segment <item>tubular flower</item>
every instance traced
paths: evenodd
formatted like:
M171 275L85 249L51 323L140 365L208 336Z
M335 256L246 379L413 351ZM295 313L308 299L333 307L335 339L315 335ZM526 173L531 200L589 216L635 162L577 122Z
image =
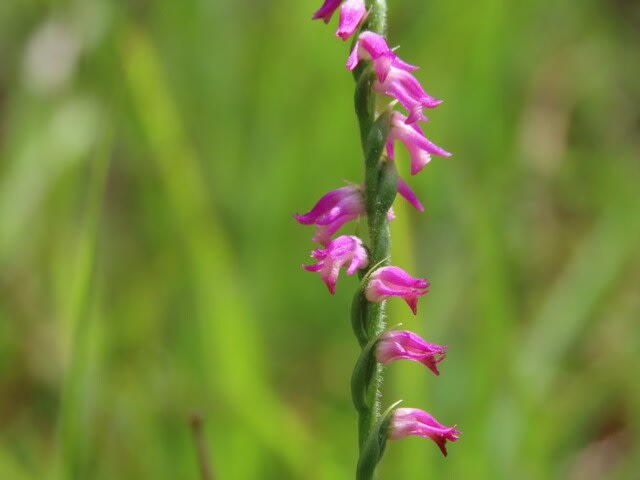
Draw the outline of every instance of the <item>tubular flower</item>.
M392 266L380 267L372 273L365 292L367 300L374 302L379 302L384 300L389 297L394 296L402 297L409 306L414 314L417 314L417 307L418 297L427 293L429 285L426 279L416 278L411 276L399 267Z
M411 174L414 175L423 169L426 164L431 160L431 154L447 157L451 156L451 154L428 140L425 136L423 131L419 125L415 123L406 124L407 117L398 112L394 111L391 116L391 126L386 146L388 157L394 159L393 141L398 140L403 142L409 151L411 158Z
M376 355L377 361L383 364L387 364L400 359L405 359L415 361L423 364L437 375L440 375L436 365L445 358L447 347L430 343L411 331L403 330L386 332L381 336L377 346Z
M427 120L422 111L423 107L429 108L433 108L442 103L442 100L437 99L427 94L422 87L419 82L412 74L405 70L392 65L389 69L388 74L385 79L376 81L373 86L374 91L397 99L408 111L409 115L405 121L407 123L412 123L418 120Z
M363 60L372 60L376 74L380 82L384 82L392 67L406 71L413 71L419 68L409 64L401 60L388 46L384 37L376 33L369 31L365 31L360 34L353 48L346 64L348 70L352 70Z
M325 0L322 6L313 15L312 19L323 19L324 22L327 23L329 22L333 14L343 0Z
M331 191L324 195L308 213L301 215L293 215L300 224L308 225L313 224L317 225L316 235L312 240L326 246L330 238L343 224L360 216L365 214L365 205L363 196L361 190L355 186L349 185Z
M320 248L313 250L311 256L319 261L312 265L302 265L305 270L313 272L319 272L322 279L327 286L331 294L334 294L339 273L341 267L350 262L346 272L349 276L353 274L359 269L364 268L368 265L368 255L359 237L343 235L329 241L325 248Z
M339 26L335 36L341 37L343 41L350 37L356 30L366 15L366 8L364 0L346 0L342 5L340 9L340 17Z
M443 426L428 413L422 410L413 408L398 408L393 412L393 416L389 428L389 438L394 440L403 438L412 435L416 435L430 438L437 444L444 456L447 456L446 441L456 441L459 437L460 433L455 427L457 426L449 427Z

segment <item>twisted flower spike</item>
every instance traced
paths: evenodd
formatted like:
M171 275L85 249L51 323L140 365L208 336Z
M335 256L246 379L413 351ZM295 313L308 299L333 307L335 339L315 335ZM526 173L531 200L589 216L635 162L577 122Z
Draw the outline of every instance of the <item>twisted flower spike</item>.
M340 7L340 19L336 35L343 40L357 34L346 64L356 79L355 102L364 162L364 181L359 187L352 185L333 190L324 195L308 213L294 216L301 224L317 226L316 234L312 239L323 246L311 251L316 263L302 266L305 270L317 272L333 295L341 267L346 267L348 276L359 271L360 282L353 299L351 317L354 332L361 350L352 375L351 390L353 402L358 414L359 454L356 471L356 480L371 480L384 452L387 439L400 439L412 434L432 439L446 457L446 441L457 441L460 433L454 427L445 427L426 411L416 408L398 408L398 401L382 412L380 408L382 365L401 360L419 362L439 376L438 364L446 357L446 347L428 342L409 330L385 330L384 306L387 299L394 296L402 298L416 315L418 298L428 293L429 284L426 279L413 277L399 267L390 265L391 243L389 221L394 218L392 205L398 193L419 211L425 210L416 195L398 175L394 161L394 142L403 142L411 157L411 175L422 171L433 155L450 156L448 152L428 140L418 122L427 120L423 113L424 108L434 108L443 102L428 94L413 74L419 68L402 60L388 44L385 37L386 23L386 0L325 0L312 17L329 23L334 12ZM350 221L365 217L369 237L365 240L353 235L332 236ZM390 98L390 103L379 110L376 95ZM394 110L396 103L406 110L406 114Z

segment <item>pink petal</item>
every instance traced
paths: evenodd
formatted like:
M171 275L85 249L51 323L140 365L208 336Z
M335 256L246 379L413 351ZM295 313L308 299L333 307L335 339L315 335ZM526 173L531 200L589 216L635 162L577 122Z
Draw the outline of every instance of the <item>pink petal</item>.
M403 179L399 177L398 182L398 193L408 201L415 208L420 211L424 211L424 208L413 191L412 191L408 185Z
M341 37L343 41L350 37L357 29L366 14L366 8L364 0L346 0L342 5L340 12L340 20L338 29L335 36Z
M322 6L313 15L312 19L318 19L322 18L325 23L329 22L334 12L340 4L342 0L325 0Z

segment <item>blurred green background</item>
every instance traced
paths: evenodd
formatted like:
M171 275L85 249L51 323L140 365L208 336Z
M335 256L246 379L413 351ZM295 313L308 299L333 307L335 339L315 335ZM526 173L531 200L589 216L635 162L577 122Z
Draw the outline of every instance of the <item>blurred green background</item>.
M135 0L1 0L0 19L0 479L199 479L196 449L187 417L200 413L216 479L352 479L356 452L356 423L348 389L351 368L358 353L347 315L356 280L342 275L334 298L317 277L300 269L312 248L312 228L297 225L291 214L307 211L325 191L362 178L362 162L352 101L353 79L344 68L349 45L335 38L336 18L329 26L309 20L321 0ZM450 348L438 379L416 363L397 363L387 368L383 404L402 398L405 406L424 408L446 425L457 424L463 435L445 460L431 442L417 437L391 443L379 471L381 479L640 479L640 63L640 5L634 0L507 1L503 0L392 0L388 38L406 61L422 66L416 77L445 104L431 113L426 135L455 154L451 159L437 158L410 182L427 208L422 215L398 201L393 229L393 262L433 284L415 319L399 299L389 301L389 319ZM398 147L398 168L408 172L407 150Z

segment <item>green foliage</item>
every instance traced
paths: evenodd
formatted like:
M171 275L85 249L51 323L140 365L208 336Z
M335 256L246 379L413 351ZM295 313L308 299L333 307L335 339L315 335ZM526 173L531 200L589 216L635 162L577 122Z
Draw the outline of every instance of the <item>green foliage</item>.
M357 454L356 421L349 395L350 370L359 353L349 325L349 301L358 279L342 276L332 298L317 277L299 269L312 247L310 230L291 219L343 178L360 184L363 160L353 102L354 79L344 67L350 46L333 37L335 24L309 21L317 2L203 0L136 2L70 0L56 3L0 1L0 479L38 478L152 479L198 478L196 450L187 419L194 410L202 415L214 474L221 479L351 479ZM412 363L390 365L381 405L401 399L464 432L444 460L433 443L417 438L388 443L379 478L509 478L630 479L640 470L639 312L640 257L639 16L634 1L395 1L390 3L388 30L403 59L423 67L415 74L429 93L445 100L425 128L428 137L454 154L452 158L435 158L417 177L409 177L407 152L399 145L395 164L427 207L422 216L394 201L392 260L413 274L428 276L432 287L415 319L398 299L388 300L387 318L450 348L437 380Z

